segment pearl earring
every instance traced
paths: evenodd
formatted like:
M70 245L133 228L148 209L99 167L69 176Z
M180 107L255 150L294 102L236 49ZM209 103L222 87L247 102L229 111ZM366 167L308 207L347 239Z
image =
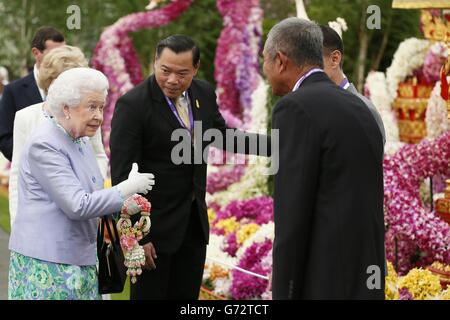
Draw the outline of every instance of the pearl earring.
M64 118L67 120L71 119L70 118L70 116L68 115Z

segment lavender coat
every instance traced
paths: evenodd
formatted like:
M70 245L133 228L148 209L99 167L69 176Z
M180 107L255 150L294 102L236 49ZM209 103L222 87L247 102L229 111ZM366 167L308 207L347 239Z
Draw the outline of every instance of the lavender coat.
M99 169L91 145L82 139L82 143L76 143L60 128L49 120L40 126L29 140L23 150L19 172L18 187L18 207L16 220L13 225L8 249L26 256L50 262L82 266L96 264L96 237L98 221L98 217L120 211L123 200L116 187L109 189L103 189L103 179Z

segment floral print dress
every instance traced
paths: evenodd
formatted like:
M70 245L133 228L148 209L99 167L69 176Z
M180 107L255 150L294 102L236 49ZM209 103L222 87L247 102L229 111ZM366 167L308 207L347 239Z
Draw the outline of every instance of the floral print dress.
M101 297L98 291L98 279L96 266L78 266L48 262L25 256L15 252L11 252L9 272L8 295L8 300L100 300Z

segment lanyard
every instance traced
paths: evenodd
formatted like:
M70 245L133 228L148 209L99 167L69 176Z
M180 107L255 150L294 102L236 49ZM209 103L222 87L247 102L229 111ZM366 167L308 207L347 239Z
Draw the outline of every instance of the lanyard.
M339 83L339 87L344 88L342 89L347 89L347 88L349 84L349 82L347 78L344 78L340 84Z
M313 68L299 79L295 85L292 91L296 91L301 85L305 79L314 73L321 72L323 72L323 70L319 68Z
M188 106L189 120L191 129L189 130L184 123L180 117L176 108L172 101L166 95L165 97L168 104L171 110L179 122L181 126L188 130L191 136L194 125L194 123L192 109L190 104L190 100L188 94L188 92L185 93L185 98L187 102Z

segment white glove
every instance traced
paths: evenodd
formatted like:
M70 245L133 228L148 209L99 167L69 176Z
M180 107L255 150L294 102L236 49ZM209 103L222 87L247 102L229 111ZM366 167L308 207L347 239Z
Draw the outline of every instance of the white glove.
M128 179L118 184L117 188L125 200L126 199L136 193L147 194L149 190L152 190L152 187L155 183L154 179L154 175L149 173L138 173L138 167L137 163L133 163L132 168L129 174Z

